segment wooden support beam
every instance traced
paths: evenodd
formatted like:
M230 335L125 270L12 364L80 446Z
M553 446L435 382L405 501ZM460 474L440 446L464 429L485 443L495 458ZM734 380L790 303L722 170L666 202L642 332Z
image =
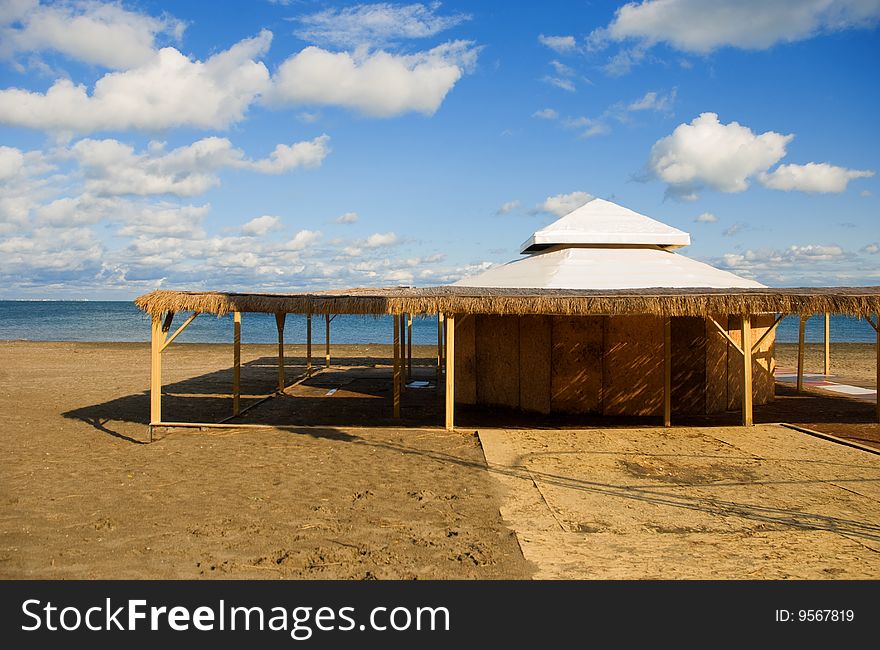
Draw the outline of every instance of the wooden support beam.
M396 313L393 317L393 393L392 397L393 403L393 418L400 418L401 371L400 346L400 319Z
M311 326L312 322L312 314L307 314L307 375L311 376L313 367L312 362L312 330Z
M805 328L807 317L802 315L801 314L799 324L798 352L797 367L797 373L796 390L800 393L803 389L804 358L805 346Z
M161 331L165 333L169 332L176 312L170 311L166 313L165 318L162 324Z
M437 344L437 379L438 393L439 391L439 384L443 371L443 328L444 316L443 312L439 312L438 315Z
M671 383L672 351L671 322L671 318L667 315L664 320L664 427L671 427Z
M240 412L240 400L241 352L241 312L235 310L234 315L234 326L233 345L234 349L233 382L233 416L237 416Z
M165 334L162 329L162 319L158 316L152 317L151 334L151 370L150 393L150 421L151 425L161 422L161 393L162 387L161 372L162 368L161 359L161 353L165 339Z
M772 326L766 331L759 338L752 346L752 351L753 355L758 351L760 347L763 343L775 330L781 321L784 317L783 315L779 315L775 320Z
M753 426L753 393L752 370L751 317L748 313L742 316L742 345L743 353L742 392L742 418L743 426Z
M869 324L876 331L874 332L878 331L878 324L875 324L869 316L865 318ZM878 322L880 322L880 314L878 314Z
M876 420L880 423L880 311L877 314L877 323L874 327L876 334L876 395Z
M742 355L744 354L743 350L740 346L729 334L724 327L719 324L714 318L710 316L709 319L715 326L717 329L724 337L734 348L738 352Z
M285 374L284 347L284 329L286 317L286 313L276 313L275 315L278 338L278 390L283 391L286 385Z
M455 349L455 314L450 314L445 318L446 338L446 390L445 413L445 427L447 431L454 431L454 414L455 400L454 371Z
M408 379L407 375L406 364L406 314L399 314L400 340L400 348L399 352L400 358L401 384L401 390L405 392Z
M412 314L408 314L407 317L407 377L410 381L412 378L412 335L413 319Z
M175 330L175 332L165 340L162 346L161 350L164 351L183 331L199 314L199 312L195 312Z
M331 361L330 342L331 338L330 327L331 318L329 313L325 315L325 324L326 328L325 335L325 365L328 369L331 365Z
M824 318L824 375L830 375L830 314L825 311Z

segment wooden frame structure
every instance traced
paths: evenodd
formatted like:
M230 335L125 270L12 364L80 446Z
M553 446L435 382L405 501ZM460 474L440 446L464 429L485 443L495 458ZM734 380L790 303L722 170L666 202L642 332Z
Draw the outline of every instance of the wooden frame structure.
M393 315L393 345L394 349L392 414L400 418L401 398L407 380L412 376L412 327L414 314L438 314L436 371L437 385L445 377L445 429L455 430L455 320L469 314L658 314L664 316L663 367L663 426L671 426L673 352L671 338L671 316L696 315L709 319L742 359L742 425L753 425L752 357L785 315L800 315L798 389L802 388L804 331L806 319L815 313L825 314L825 371L830 370L829 333L830 312L864 317L876 331L877 379L880 383L880 287L841 288L835 289L688 290L614 291L511 291L471 288L441 287L430 289L384 289L316 294L228 294L157 291L138 298L135 303L152 316L151 339L150 423L154 426L202 426L198 423L164 423L161 412L162 353L200 313L233 314L233 363L232 414L227 421L256 405L240 408L242 312L274 313L278 332L278 382L276 395L315 374L311 352L311 319L313 314L325 314L325 368L330 366L330 323L337 313ZM287 386L284 365L284 326L286 313L303 313L307 323L307 369L305 375ZM741 343L734 340L712 314L741 314ZM774 323L757 341L752 341L752 314L777 313ZM173 333L169 333L176 312L193 312ZM875 413L880 422L880 398Z

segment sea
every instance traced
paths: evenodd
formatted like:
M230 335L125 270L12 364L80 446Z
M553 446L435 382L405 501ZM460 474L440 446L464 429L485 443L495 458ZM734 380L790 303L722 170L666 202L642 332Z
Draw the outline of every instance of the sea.
M0 340L119 342L145 342L150 340L150 318L130 301L0 301ZM331 328L331 342L347 344L392 343L393 323L391 316L341 315L335 315ZM177 341L184 342L207 343L229 343L232 338L233 323L231 315L221 317L202 315L191 324ZM831 315L830 331L832 342L850 342L871 343L876 340L874 331L866 321L846 316ZM242 318L242 342L247 343L274 343L277 339L274 315L243 313ZM413 344L437 344L437 317L415 317L413 323ZM285 341L292 344L306 342L306 316L291 314L286 319ZM798 342L798 317L787 317L779 324L776 341L789 343ZM805 337L807 342L823 342L824 318L817 316L807 320ZM324 342L325 326L323 317L312 317L312 340L316 343Z

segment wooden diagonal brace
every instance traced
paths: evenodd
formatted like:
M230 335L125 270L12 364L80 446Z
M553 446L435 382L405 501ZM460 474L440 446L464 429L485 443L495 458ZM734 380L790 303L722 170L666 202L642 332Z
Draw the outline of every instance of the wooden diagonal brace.
M728 333L714 318L710 316L709 319L715 326L718 330L737 351L738 351L743 357L745 353L740 345L736 343Z
M867 321L875 331L875 332L880 330L878 330L878 326L880 326L880 319L878 319L878 323L874 323L870 316L866 316Z
M186 320L179 326L175 332L168 337L162 345L160 351L164 351L175 339L199 314L199 312L195 312Z
M757 341L752 347L752 353L757 352L761 345L775 330L781 321L784 315L779 315L776 319L773 324Z

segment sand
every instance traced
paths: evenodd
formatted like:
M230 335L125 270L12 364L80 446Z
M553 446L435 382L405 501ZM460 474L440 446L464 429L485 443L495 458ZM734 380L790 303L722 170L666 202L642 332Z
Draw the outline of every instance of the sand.
M832 343L830 352L832 381L876 389L876 345L866 343ZM824 373L824 345L807 343L805 347L805 373ZM782 368L797 369L797 344L776 343L777 364Z
M549 431L480 430L480 435L492 475L496 478L503 499L502 514L515 529L526 557L537 565L536 579L880 579L880 463L876 455L823 440L775 424L752 427L699 427Z
M0 578L522 578L548 574L514 521L501 517L509 496L488 469L477 433L518 421L518 429L566 441L569 427L584 423L525 418L504 412L459 413L460 432L440 431L442 403L435 389L406 391L401 422L389 418L388 346L333 346L334 364L360 364L355 371L335 367L247 413L237 421L287 423L285 428L208 431L160 430L154 443L148 444L149 347L143 344L0 342L0 410L5 416L0 443ZM230 414L231 346L174 344L164 356L164 420L215 421ZM774 404L756 409L756 423L793 422L880 447L880 425L873 423L873 405L828 396L800 395L780 388ZM762 429L738 428L736 412L661 430L651 418L641 423L604 421L603 426L631 427L647 456L662 448L665 439L698 426L713 426L713 439L760 438ZM243 403L245 407L275 389L275 346L243 346ZM641 548L659 568L678 561L673 537L647 538ZM434 381L433 347L415 348L415 376ZM554 468L532 468L585 478L594 469L564 455ZM852 376L870 376L874 358L857 352L846 358ZM288 346L287 373L290 381L304 371L303 346ZM714 529L701 530L704 553L700 566L711 567ZM791 490L784 505L794 513L811 507ZM662 524L676 535L694 528L685 519ZM570 538L555 541L554 557L565 556ZM772 568L747 574L752 577L779 577L784 573ZM632 527L651 518L632 511ZM628 563L627 557L611 555L610 566ZM616 578L652 575L643 568ZM832 357L842 369L846 348ZM315 364L323 360L323 346L315 346ZM744 528L741 543L750 544L754 535ZM688 577L713 577L713 573L694 570ZM732 576L738 571L734 560L725 570ZM673 545L650 548L651 539ZM823 446L809 451L821 461ZM571 521L589 521L577 512ZM847 546L839 555L854 558Z
M476 436L437 431L325 427L294 430L225 431L218 435L178 431L152 444L141 444L147 437L149 348L139 344L37 343L2 342L0 411L5 415L0 450L0 578L527 578L533 569L523 558L514 535L503 523ZM200 378L177 388L210 395L228 375L229 346L181 345L168 351L165 376L172 385L187 377ZM244 346L244 361L264 358L273 346ZM226 412L228 398L208 398L208 411ZM252 382L259 369L246 369L245 377Z

